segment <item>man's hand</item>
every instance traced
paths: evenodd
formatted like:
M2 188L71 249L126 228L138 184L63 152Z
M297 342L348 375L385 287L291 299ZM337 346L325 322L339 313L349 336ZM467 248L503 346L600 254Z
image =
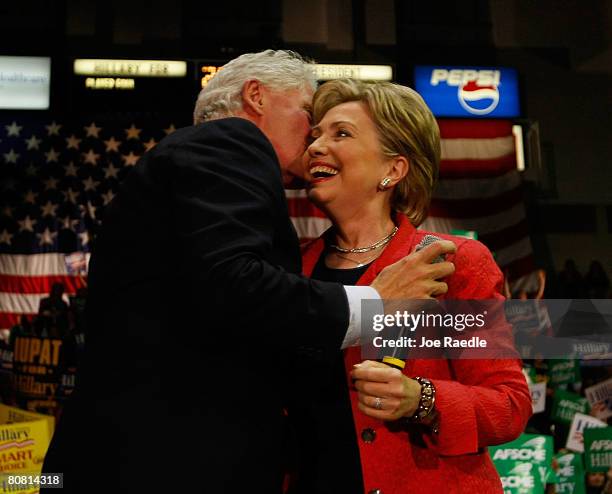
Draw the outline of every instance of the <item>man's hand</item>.
M429 299L448 292L448 285L440 280L454 273L454 265L449 261L431 263L437 257L456 252L456 247L453 242L446 240L439 240L389 266L382 270L370 286L377 290L383 300L400 299Z
M364 414L376 419L388 421L396 420L402 417L409 417L414 414L419 404L421 392L421 385L416 381L405 376L400 370L392 368L382 363L373 361L365 361L360 364L356 365L351 372L351 376L354 380L354 385L358 392L359 408Z

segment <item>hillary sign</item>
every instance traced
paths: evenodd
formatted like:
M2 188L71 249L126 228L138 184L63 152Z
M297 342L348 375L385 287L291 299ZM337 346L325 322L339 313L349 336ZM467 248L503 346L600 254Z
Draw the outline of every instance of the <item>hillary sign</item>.
M414 73L415 77L415 89L419 92L434 114L441 117L461 117L476 118L515 117L520 116L518 84L516 70L507 68L466 67L417 66Z

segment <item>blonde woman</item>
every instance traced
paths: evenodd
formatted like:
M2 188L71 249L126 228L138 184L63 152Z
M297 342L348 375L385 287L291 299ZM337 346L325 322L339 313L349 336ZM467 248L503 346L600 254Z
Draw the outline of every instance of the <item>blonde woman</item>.
M487 446L507 442L520 435L531 413L531 398L518 360L408 360L403 372L378 362L362 362L359 349L297 357L295 387L290 414L297 428L300 453L292 492L303 493L502 493L501 482L487 452ZM369 283L381 269L413 251L427 232L415 229L425 219L438 170L440 155L439 129L433 116L417 92L401 85L340 80L326 83L315 93L313 138L306 155L309 180L308 197L328 215L334 225L322 236L303 249L303 273L314 278L360 285ZM436 234L457 244L457 252L446 257L455 264L455 273L444 279L448 286L447 299L502 299L503 278L489 251L477 241Z

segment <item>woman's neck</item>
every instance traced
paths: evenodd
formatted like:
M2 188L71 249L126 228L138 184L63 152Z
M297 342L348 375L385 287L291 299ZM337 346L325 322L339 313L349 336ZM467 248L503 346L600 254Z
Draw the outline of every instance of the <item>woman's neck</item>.
M341 247L347 249L366 247L371 245L385 238L392 232L395 225L391 218L390 211L382 212L380 210L375 213L361 213L341 218L333 218L334 226L334 237L332 242Z
M348 212L348 208L342 208L342 215L333 215L326 211L334 225L332 235L328 238L329 246L325 254L325 265L332 269L349 269L363 266L371 263L381 255L388 243L384 242L380 246L364 252L349 253L341 251L330 246L335 245L343 249L363 248L374 245L389 236L393 232L395 224L392 220L390 208L382 208L378 207L367 210L363 208L359 211Z

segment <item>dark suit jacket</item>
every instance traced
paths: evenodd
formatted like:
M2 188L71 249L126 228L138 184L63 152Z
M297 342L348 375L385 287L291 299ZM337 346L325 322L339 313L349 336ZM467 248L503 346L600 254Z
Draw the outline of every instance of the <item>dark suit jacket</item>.
M108 209L90 263L85 354L71 402L66 407L47 456L43 471L64 473L65 492L151 492L166 488L168 492L279 492L283 457L283 399L289 381L284 362L296 348L339 348L348 324L348 306L342 285L313 281L300 276L301 262L297 236L289 218L277 159L271 144L255 125L242 118L227 118L180 130L163 140L131 171Z

